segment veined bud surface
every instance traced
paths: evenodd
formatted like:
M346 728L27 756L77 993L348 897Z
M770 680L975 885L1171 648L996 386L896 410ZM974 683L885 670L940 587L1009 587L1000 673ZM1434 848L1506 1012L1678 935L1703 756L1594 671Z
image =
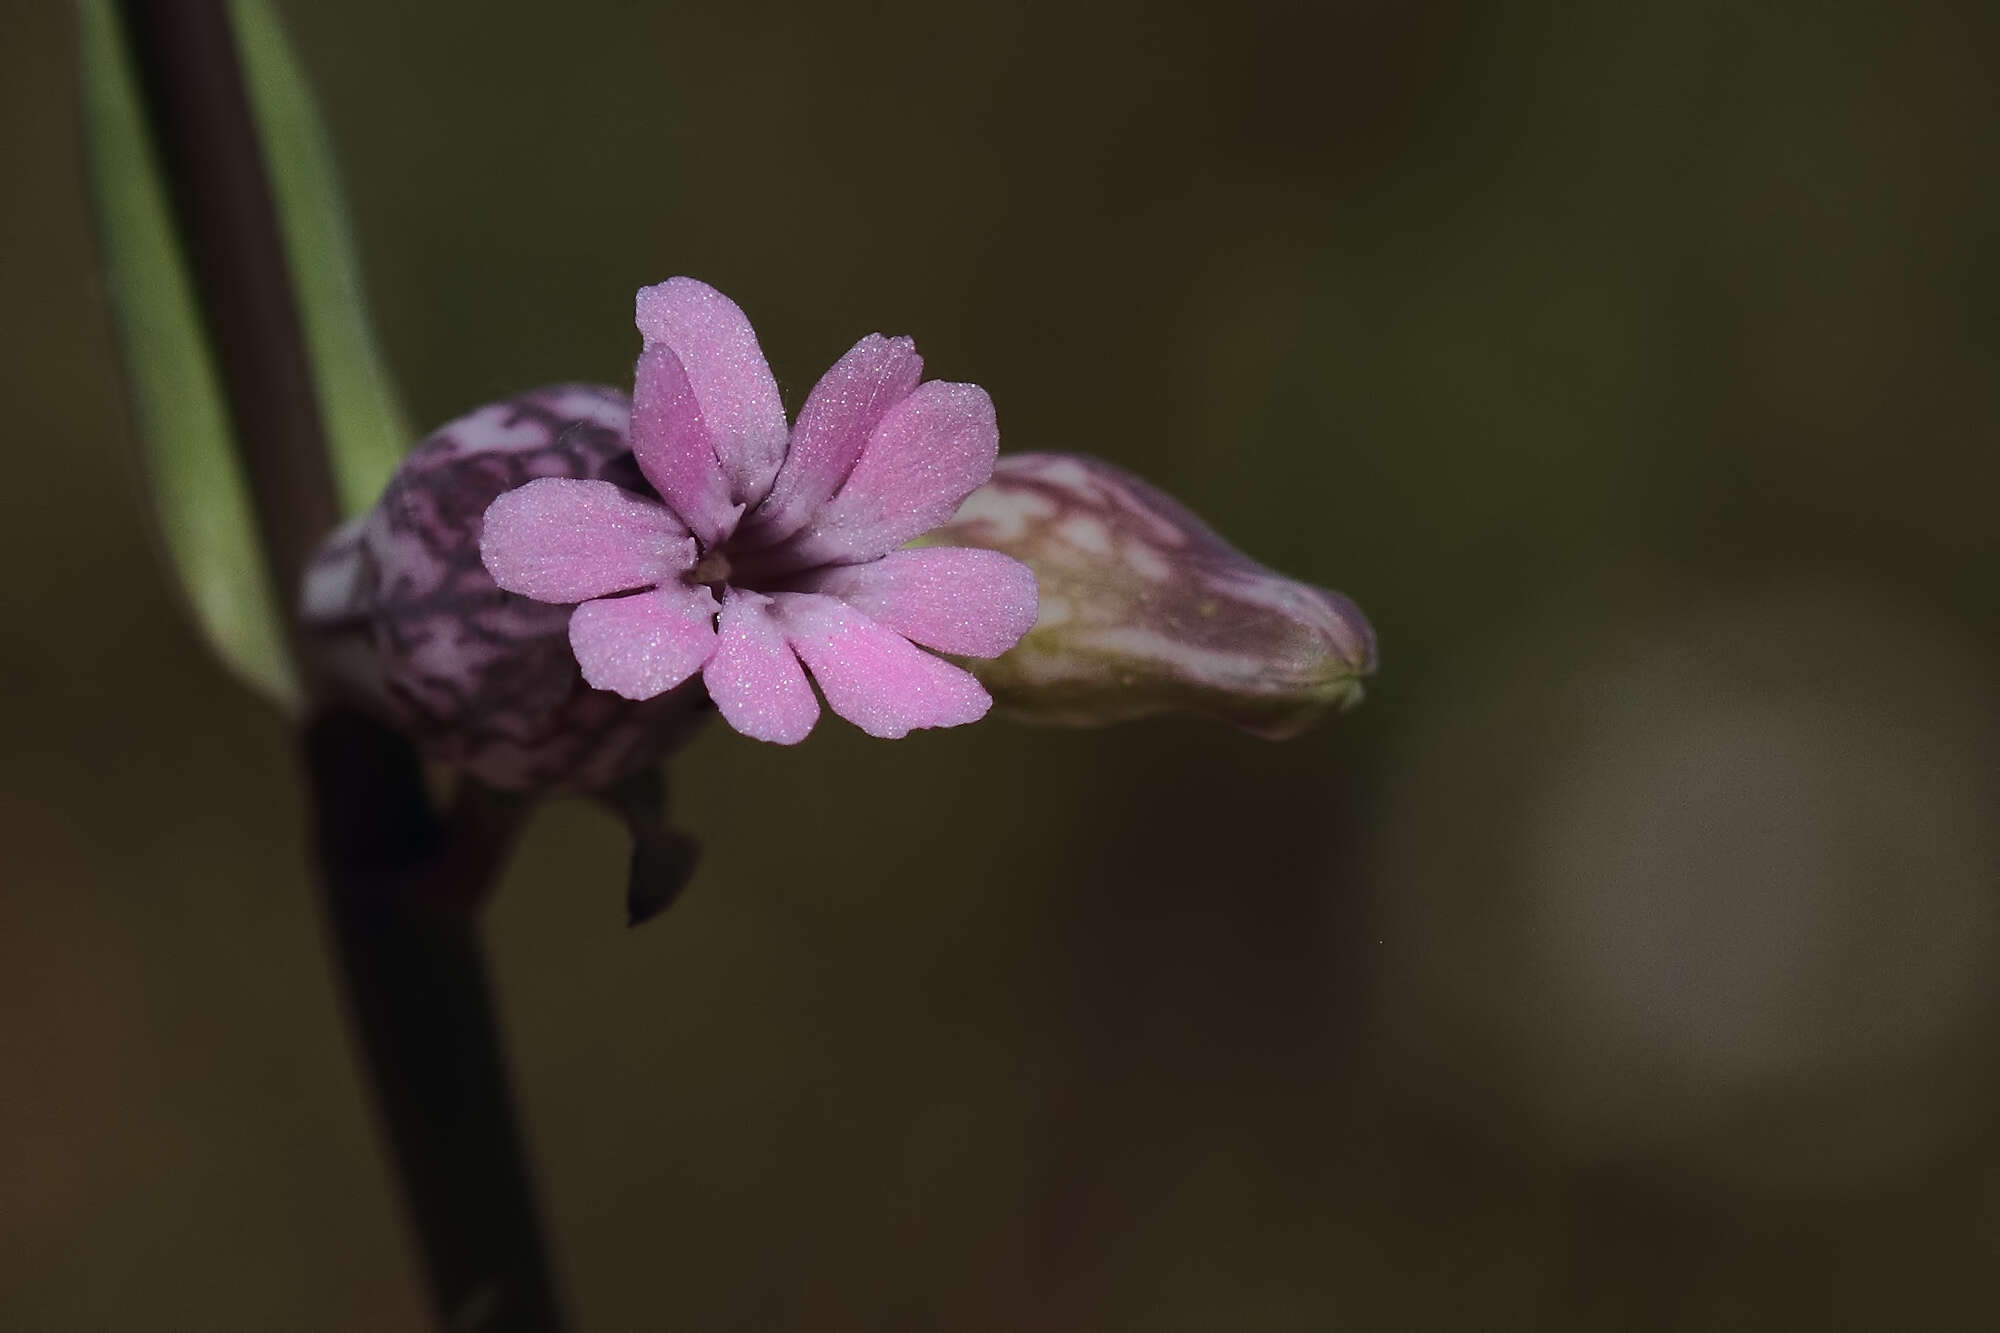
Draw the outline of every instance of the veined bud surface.
M517 597L500 589L480 561L481 518L496 496L542 477L600 480L644 492L628 441L630 401L617 389L559 384L487 405L438 429L403 461L375 507L333 534L315 557L302 590L302 617L312 637L315 668L346 695L410 733L428 754L502 789L595 790L648 766L702 715L706 702L697 691L635 702L585 684L567 639L570 608Z
M950 523L923 538L923 543L980 547L1005 552L1032 568L1041 592L1038 619L1016 648L992 660L967 664L1001 706L1022 717L1058 723L1095 725L1172 711L1210 715L1272 739L1296 735L1322 716L1356 704L1376 663L1375 634L1357 606L1343 595L1287 578L1247 558L1173 498L1109 463L1082 455L1028 453L1002 456L989 483L968 496Z

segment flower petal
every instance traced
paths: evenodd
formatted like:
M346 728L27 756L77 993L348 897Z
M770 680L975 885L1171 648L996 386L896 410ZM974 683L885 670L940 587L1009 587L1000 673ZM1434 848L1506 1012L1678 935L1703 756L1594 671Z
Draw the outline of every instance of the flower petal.
M910 395L921 379L923 364L912 339L871 334L863 338L824 374L800 410L785 460L764 503L746 520L740 540L751 546L770 545L798 531L848 478L873 431L891 409Z
M775 614L786 636L819 685L833 711L873 736L898 739L915 728L953 726L977 720L991 708L991 697L968 673L927 653L832 596L787 591L773 596Z
M752 738L787 745L803 740L817 721L820 709L803 669L771 611L771 598L731 587L726 590L720 619L718 647L702 671L706 688L725 719L737 731Z
M949 520L962 499L992 476L999 434L990 397L976 385L933 381L921 385L889 411L871 435L850 476L834 496L781 551L785 563L795 569L830 563L850 563L874 558Z
M714 620L718 605L707 586L676 583L644 594L585 602L571 615L569 641L585 680L592 686L635 700L650 699L684 682L707 662L717 647Z
M893 551L875 562L818 569L797 582L799 588L838 597L877 623L917 643L939 651L983 658L997 657L1014 646L1035 623L1038 601L1036 578L1026 565L1000 552L975 548L940 547Z
M728 484L729 499L752 506L764 498L786 454L788 430L778 388L747 318L736 304L709 285L681 276L637 292L636 321L648 349L660 347L670 350L683 368L706 431L708 445Z
M635 368L631 434L633 453L643 475L706 548L712 548L734 530L745 506L730 499L730 483L711 448L709 432L684 367L672 350L652 345L643 352Z
M693 564L696 548L686 529L665 508L604 481L544 477L501 494L486 509L479 539L481 561L501 588L544 602L573 603L659 583Z

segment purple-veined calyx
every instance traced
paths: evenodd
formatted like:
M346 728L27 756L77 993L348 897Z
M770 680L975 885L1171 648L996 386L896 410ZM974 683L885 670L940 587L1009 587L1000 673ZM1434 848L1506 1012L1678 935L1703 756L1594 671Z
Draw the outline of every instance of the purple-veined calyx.
M585 685L566 637L570 610L504 592L480 563L482 515L496 496L542 477L606 480L638 491L645 488L628 445L630 401L616 389L558 384L487 405L438 429L403 460L375 507L342 527L322 546L306 576L300 611L311 638L314 671L352 703L360 704L411 735L428 755L503 789L552 791L600 789L649 766L699 722L705 702L697 693L635 702Z
M1294 736L1322 716L1356 704L1376 663L1375 634L1357 606L1344 595L1295 581L1250 560L1174 499L1110 463L1076 454L1024 453L1001 456L991 481L968 497L950 523L921 539L926 543L981 547L1008 553L1034 570L1041 594L1038 620L1016 647L996 660L967 663L1004 709L1028 719L1093 726L1172 711L1210 715L1272 738Z

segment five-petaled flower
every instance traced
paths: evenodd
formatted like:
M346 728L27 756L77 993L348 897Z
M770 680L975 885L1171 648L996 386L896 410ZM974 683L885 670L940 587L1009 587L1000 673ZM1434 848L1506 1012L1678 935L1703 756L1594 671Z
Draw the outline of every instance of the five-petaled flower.
M674 689L698 672L722 715L739 733L788 745L806 737L820 713L807 669L834 711L874 736L899 737L916 728L960 725L983 716L992 700L970 673L923 650L990 658L1010 649L1036 621L1037 585L1028 567L998 552L973 548L896 549L950 519L962 499L992 475L999 437L990 397L976 385L921 380L922 364L911 339L866 336L824 374L789 429L776 384L746 317L727 297L699 281L678 277L638 292L637 322L645 343L635 373L630 440L638 465L660 500L599 480L543 478L500 495L485 512L480 557L499 587L547 603L578 603L569 624L570 643L588 684L639 701Z

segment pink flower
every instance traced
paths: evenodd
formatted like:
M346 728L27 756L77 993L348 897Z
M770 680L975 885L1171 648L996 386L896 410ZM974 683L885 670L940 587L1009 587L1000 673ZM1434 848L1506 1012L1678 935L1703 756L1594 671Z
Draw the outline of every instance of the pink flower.
M917 728L960 725L984 716L992 700L973 676L923 649L975 658L998 656L1016 643L1037 618L1037 583L1026 565L998 552L973 548L895 549L950 519L963 498L992 476L999 439L991 400L977 385L920 381L922 364L911 339L866 336L825 373L789 429L774 379L742 310L715 289L684 277L639 291L636 320L645 344L635 372L630 441L640 470L660 500L599 480L543 478L500 495L485 512L479 553L499 587L545 603L578 604L569 621L569 642L587 683L634 700L652 699L699 673L725 720L747 736L789 745L805 738L820 714L807 670L834 711L874 736L900 737Z

